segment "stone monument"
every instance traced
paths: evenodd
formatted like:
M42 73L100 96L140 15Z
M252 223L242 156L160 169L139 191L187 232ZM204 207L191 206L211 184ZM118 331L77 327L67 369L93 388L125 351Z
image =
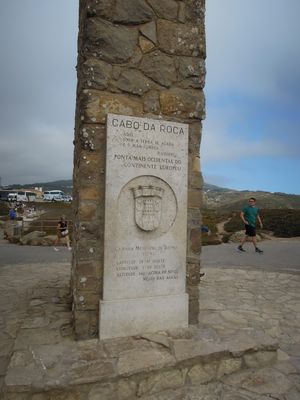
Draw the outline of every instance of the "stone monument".
M173 122L108 114L107 126L106 180L104 258L104 276L103 299L100 303L100 338L130 335L177 327L188 326L188 298L185 292L186 260L187 206L188 125Z
M80 0L77 73L78 77L75 134L74 171L74 225L72 279L74 328L77 338L108 337L180 326L198 322L200 269L202 180L199 155L201 135L201 121L204 117L205 47L204 18L205 0Z

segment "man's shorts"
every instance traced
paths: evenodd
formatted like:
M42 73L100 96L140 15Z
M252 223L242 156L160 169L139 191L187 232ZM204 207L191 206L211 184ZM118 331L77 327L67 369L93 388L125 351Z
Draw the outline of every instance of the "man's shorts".
M252 237L256 236L256 228L247 224L245 224L246 235Z

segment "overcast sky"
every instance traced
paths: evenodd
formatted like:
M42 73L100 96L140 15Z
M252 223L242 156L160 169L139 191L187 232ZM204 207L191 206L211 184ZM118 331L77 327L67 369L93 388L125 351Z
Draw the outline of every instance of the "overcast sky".
M201 164L206 182L236 189L256 189L300 194L300 26L299 22L300 0L206 0L207 66L207 75L205 91L207 102L201 149ZM76 53L78 22L78 0L1 0L0 29L0 174L3 185L15 183L30 183L72 178L73 146L76 79Z

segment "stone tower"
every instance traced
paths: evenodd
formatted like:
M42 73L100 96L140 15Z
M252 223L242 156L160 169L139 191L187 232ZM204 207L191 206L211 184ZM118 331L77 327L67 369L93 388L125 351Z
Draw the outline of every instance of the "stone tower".
M73 311L76 336L80 339L98 336L99 310L99 301L102 297L104 253L104 220L106 137L106 122L108 113L168 120L189 125L188 165L188 215L186 273L186 286L189 297L189 324L198 323L201 238L201 222L202 178L200 170L199 153L201 137L201 121L205 115L205 109L203 89L205 81L205 31L204 26L205 0L80 0L77 73L78 77L75 134L74 173L74 249L72 271Z

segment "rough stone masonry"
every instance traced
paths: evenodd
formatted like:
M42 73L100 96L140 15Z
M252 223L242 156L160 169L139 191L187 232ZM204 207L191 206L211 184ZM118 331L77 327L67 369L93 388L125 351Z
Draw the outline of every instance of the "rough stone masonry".
M78 60L77 70L78 78L75 131L74 176L74 247L72 271L73 311L75 332L78 339L90 338L98 335L99 301L102 297L104 250L104 216L106 137L106 119L108 113L140 117L156 118L189 124L188 213L186 276L187 290L189 297L189 323L193 324L198 322L200 273L202 176L200 170L199 152L201 137L201 122L205 115L205 104L203 90L205 79L205 30L204 26L205 0L80 0L79 15Z

